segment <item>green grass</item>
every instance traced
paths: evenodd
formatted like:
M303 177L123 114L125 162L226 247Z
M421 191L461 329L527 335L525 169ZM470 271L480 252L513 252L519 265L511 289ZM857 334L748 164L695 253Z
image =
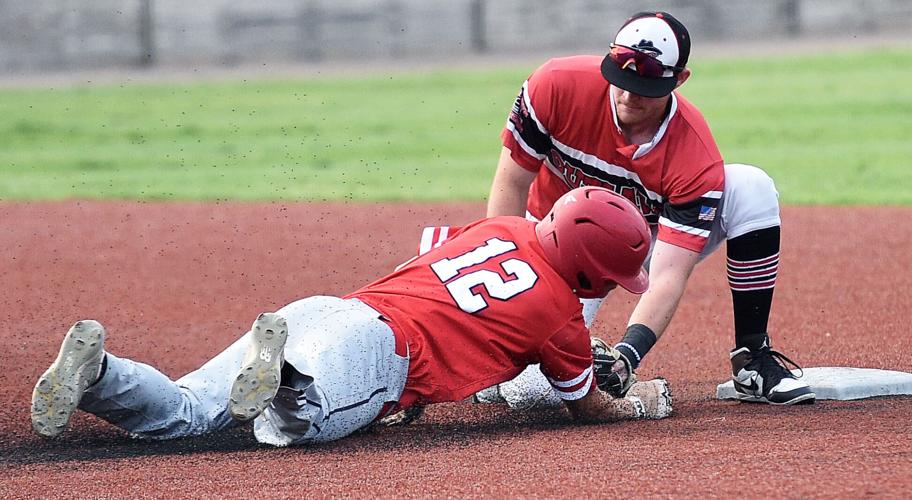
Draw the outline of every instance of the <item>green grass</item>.
M0 199L124 198L141 199L481 200L486 197L500 147L499 134L518 88L533 67L516 67L498 70L457 71L348 78L323 77L293 81L253 81L195 84L100 86L53 89L0 89ZM694 76L681 90L704 111L727 161L759 164L774 176L785 203L912 204L912 140L912 50L785 59L762 58L693 62Z
M43 198L248 199L278 198L293 199L416 199L479 198L484 191L499 148L498 132L521 76L504 73L404 75L355 80L316 80L293 82L268 82L12 91L0 92L0 99L9 104L0 124L0 169L0 198Z
M760 165L774 177L784 202L804 204L912 204L912 51L869 51L865 53L844 54L837 56L809 56L787 60L759 59L697 64L694 79L684 87L686 95L702 109L709 122L726 161Z

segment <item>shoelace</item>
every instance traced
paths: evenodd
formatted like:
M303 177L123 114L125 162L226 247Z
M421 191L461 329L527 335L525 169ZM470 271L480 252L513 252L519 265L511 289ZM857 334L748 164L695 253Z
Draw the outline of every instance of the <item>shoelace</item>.
M776 371L785 372L790 376L794 376L788 366L789 364L800 372L795 378L799 378L803 376L803 369L798 364L779 352L775 351L768 347L764 347L757 351L753 358L759 361L761 370L768 368L779 369Z

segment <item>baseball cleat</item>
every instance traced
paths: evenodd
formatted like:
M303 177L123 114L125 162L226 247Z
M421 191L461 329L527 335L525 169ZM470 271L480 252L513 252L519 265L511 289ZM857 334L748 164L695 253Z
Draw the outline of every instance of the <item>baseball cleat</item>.
M284 348L287 337L287 324L284 318L274 313L261 313L252 325L250 342L243 363L230 391L229 404L230 415L236 420L245 421L255 418L271 404L279 389L284 358Z
M104 343L106 332L101 324L93 320L82 320L74 324L65 336L57 358L39 379L33 391L31 403L31 416L33 428L39 435L49 438L55 437L65 430L86 389L98 380L104 356Z
M737 399L747 402L759 402L777 405L812 404L817 397L807 383L801 380L783 365L788 362L800 371L800 367L782 354L772 350L765 341L761 349L752 351L745 346L730 353L733 383Z

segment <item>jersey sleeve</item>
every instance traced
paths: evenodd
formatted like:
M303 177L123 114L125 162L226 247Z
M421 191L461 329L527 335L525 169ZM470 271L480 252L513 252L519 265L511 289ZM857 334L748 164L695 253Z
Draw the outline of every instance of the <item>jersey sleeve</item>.
M724 167L721 160L697 169L691 168L682 170L689 173L670 179L668 199L659 218L659 229L657 238L661 241L700 253L708 242L710 231L718 214L724 183Z
M547 125L551 105L555 100L553 94L553 85L550 78L549 62L534 72L524 83L515 101L501 136L503 145L510 149L512 159L525 169L534 172L538 171L547 153L552 148L551 137Z
M418 256L423 255L431 250L440 246L449 239L459 233L464 228L460 226L435 226L424 228L419 243Z
M466 226L431 226L423 228L417 253L412 257L396 266L395 271L399 270L419 257L440 246L451 239L456 235L474 224L470 224Z
M578 314L560 330L555 333L543 347L540 353L541 357L541 369L549 382L561 399L566 400L577 400L587 395L596 385L593 370L593 364L589 333L584 324L581 314Z

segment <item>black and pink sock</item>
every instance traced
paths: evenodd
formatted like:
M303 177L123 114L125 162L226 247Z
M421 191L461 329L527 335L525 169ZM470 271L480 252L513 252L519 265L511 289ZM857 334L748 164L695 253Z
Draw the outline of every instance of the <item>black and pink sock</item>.
M779 268L780 226L753 231L727 241L727 274L732 296L734 315L736 348L747 347L753 350L760 348L766 340L768 323L774 289Z

